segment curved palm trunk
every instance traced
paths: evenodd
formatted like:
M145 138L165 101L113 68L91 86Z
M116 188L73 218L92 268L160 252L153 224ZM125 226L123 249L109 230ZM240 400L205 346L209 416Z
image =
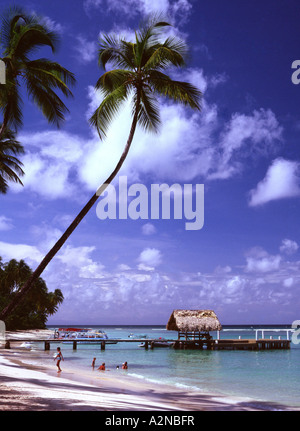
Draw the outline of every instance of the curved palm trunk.
M132 142L138 120L140 100L140 96L138 92L137 96L135 112L132 123L129 136L126 145L118 163L114 170L100 188L101 193L95 193L73 221L61 237L44 258L40 264L32 274L25 284L23 285L14 298L0 313L0 320L5 320L18 305L29 290L53 258L58 252L75 229L95 203L108 184L110 184L121 168L127 156Z

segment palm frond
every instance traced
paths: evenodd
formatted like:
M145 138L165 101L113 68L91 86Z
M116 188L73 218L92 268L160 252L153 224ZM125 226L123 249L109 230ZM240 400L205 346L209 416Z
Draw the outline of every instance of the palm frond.
M25 75L25 79L29 74L33 80L34 76L43 83L47 87L53 88L57 88L61 90L65 96L72 96L72 92L70 90L68 86L75 84L75 79L74 74L70 72L59 64L46 59L40 59L32 61L24 63Z
M11 131L9 129L5 129L3 136L0 143L0 193L6 194L9 186L8 183L10 181L23 185L20 176L24 176L24 172L22 168L22 164L16 156L18 156L24 153L24 148L19 142L15 140L15 134Z
M16 129L23 125L23 116L21 107L22 105L22 100L19 91L18 84L15 79L11 79L8 72L5 85L0 85L0 109L3 113L3 121L10 127Z
M147 131L157 133L159 129L160 123L159 107L156 98L152 96L150 92L144 89L140 93L141 98L140 109L138 120L138 123ZM135 107L136 100L135 96L133 100Z
M147 47L151 45L155 45L158 41L157 36L162 27L171 25L165 21L160 20L160 16L154 15L148 19L147 23L142 25L139 30L136 34L135 53L136 57L136 63L139 67L143 67L146 62L145 56L147 55Z
M101 75L96 84L95 87L98 90L102 90L106 95L120 86L126 84L130 85L130 80L134 79L133 78L133 75L131 71L119 69L108 71Z
M99 135L100 139L103 139L106 135L108 127L113 119L117 113L121 104L125 101L128 95L128 91L126 85L122 85L117 88L105 97L101 104L96 110L92 116L89 121L91 125L97 128Z
M19 26L19 29L15 36L12 40L10 47L10 55L22 58L27 58L29 54L33 52L42 46L49 46L53 52L55 52L58 38L55 32L49 31L41 25L35 25L34 27L24 26Z
M183 67L185 64L185 57L187 53L187 49L185 43L173 37L174 38L167 38L163 44L158 44L153 46L148 50L149 52L147 60L144 66L145 70L156 69L165 69L171 66L179 67Z
M69 111L65 104L49 86L46 87L42 81L31 75L27 73L26 76L26 82L27 90L29 95L33 101L43 113L46 118L49 122L55 124L58 128L64 119L64 113Z
M201 110L201 105L202 93L198 88L187 82L173 80L166 75L161 72L156 70L149 72L149 84L153 87L154 91L161 95L165 96L174 101L181 103L185 105L189 105L191 108Z
M135 66L132 53L132 46L121 39L114 35L104 35L99 41L100 47L98 53L98 64L104 68L105 70L107 63L111 62L113 66L118 68L133 69ZM131 55L128 54L131 48Z

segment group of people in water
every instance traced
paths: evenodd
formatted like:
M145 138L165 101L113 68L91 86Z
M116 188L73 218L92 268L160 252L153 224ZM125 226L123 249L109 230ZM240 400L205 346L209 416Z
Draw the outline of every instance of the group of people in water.
M102 363L98 368L98 370L103 371L105 371L106 370L105 363ZM128 369L128 365L127 362L124 362L121 367L122 369L126 369L126 370ZM96 358L93 358L92 364L92 368L94 369L96 360ZM116 368L117 369L119 369L120 368L118 364Z
M60 364L61 360L65 361L64 360L60 347L57 347L57 351L55 355L54 356L54 360L56 360L56 365L58 369L58 372L61 372ZM98 368L98 370L103 371L107 370L106 369L104 361ZM127 362L124 362L121 368L125 370L129 369L128 368L128 366ZM94 370L96 359L94 356L92 363L92 367ZM119 369L119 365L115 368Z

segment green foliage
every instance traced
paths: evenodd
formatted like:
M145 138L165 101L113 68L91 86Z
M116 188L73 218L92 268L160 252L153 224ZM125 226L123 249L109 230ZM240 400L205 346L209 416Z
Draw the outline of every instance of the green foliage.
M63 294L58 288L53 292L48 292L46 284L42 278L38 278L20 305L16 307L12 314L5 321L7 330L24 329L44 329L49 315L55 314L58 309L59 304L63 303ZM15 296L19 289L30 276L33 272L23 260L17 261L13 259L6 263L3 263L0 257L0 309L3 309Z
M103 100L90 119L90 124L97 128L100 138L104 138L110 124L121 105L128 97L132 97L133 113L138 111L138 123L147 131L157 132L160 124L159 106L157 96L164 96L171 100L189 106L193 109L200 109L201 91L189 83L173 80L164 73L165 69L172 67L181 67L185 65L185 59L187 52L185 44L180 40L174 37L167 37L163 43L160 39L162 29L170 25L166 22L154 17L147 22L135 35L135 42L130 42L113 35L104 35L100 40L99 58L98 62L104 69L109 64L111 70L104 73L98 80L95 87L103 93Z
M49 122L58 126L64 118L64 113L69 111L55 91L59 90L66 96L73 96L68 86L75 83L74 75L59 64L45 58L35 59L30 58L39 48L48 47L55 53L59 39L57 34L49 29L43 19L33 14L29 14L19 7L14 7L7 10L2 17L2 25L0 35L1 55L6 67L6 85L0 85L0 109L3 114L3 126L0 131L8 126L17 130L22 124L22 100L20 90L21 83L24 85L31 100L37 105Z
M12 181L23 185L19 177L24 175L22 168L22 163L15 157L24 153L23 147L15 138L15 134L6 128L0 140L0 193L6 194L8 190L8 181Z

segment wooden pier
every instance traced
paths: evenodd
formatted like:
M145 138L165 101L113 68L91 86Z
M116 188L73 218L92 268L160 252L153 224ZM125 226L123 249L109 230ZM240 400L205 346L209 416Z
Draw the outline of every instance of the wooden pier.
M214 351L219 350L247 350L258 351L265 350L290 349L290 340L275 339L272 338L268 339L189 339L163 340L170 344L170 348L178 350L201 350L205 349ZM144 343L143 348L152 350L159 347L155 347L155 342L162 341L157 339L110 339L99 342L91 340L87 341L83 344L76 340L72 341L73 350L77 349L78 345L90 344L99 345L101 350L105 350L106 346L112 344L128 342L135 343ZM51 344L55 344L56 345L61 343L65 344L63 340L51 339L6 339L4 345L4 349L10 349L12 343L21 343L25 342L34 343L44 343L44 350L50 350Z

